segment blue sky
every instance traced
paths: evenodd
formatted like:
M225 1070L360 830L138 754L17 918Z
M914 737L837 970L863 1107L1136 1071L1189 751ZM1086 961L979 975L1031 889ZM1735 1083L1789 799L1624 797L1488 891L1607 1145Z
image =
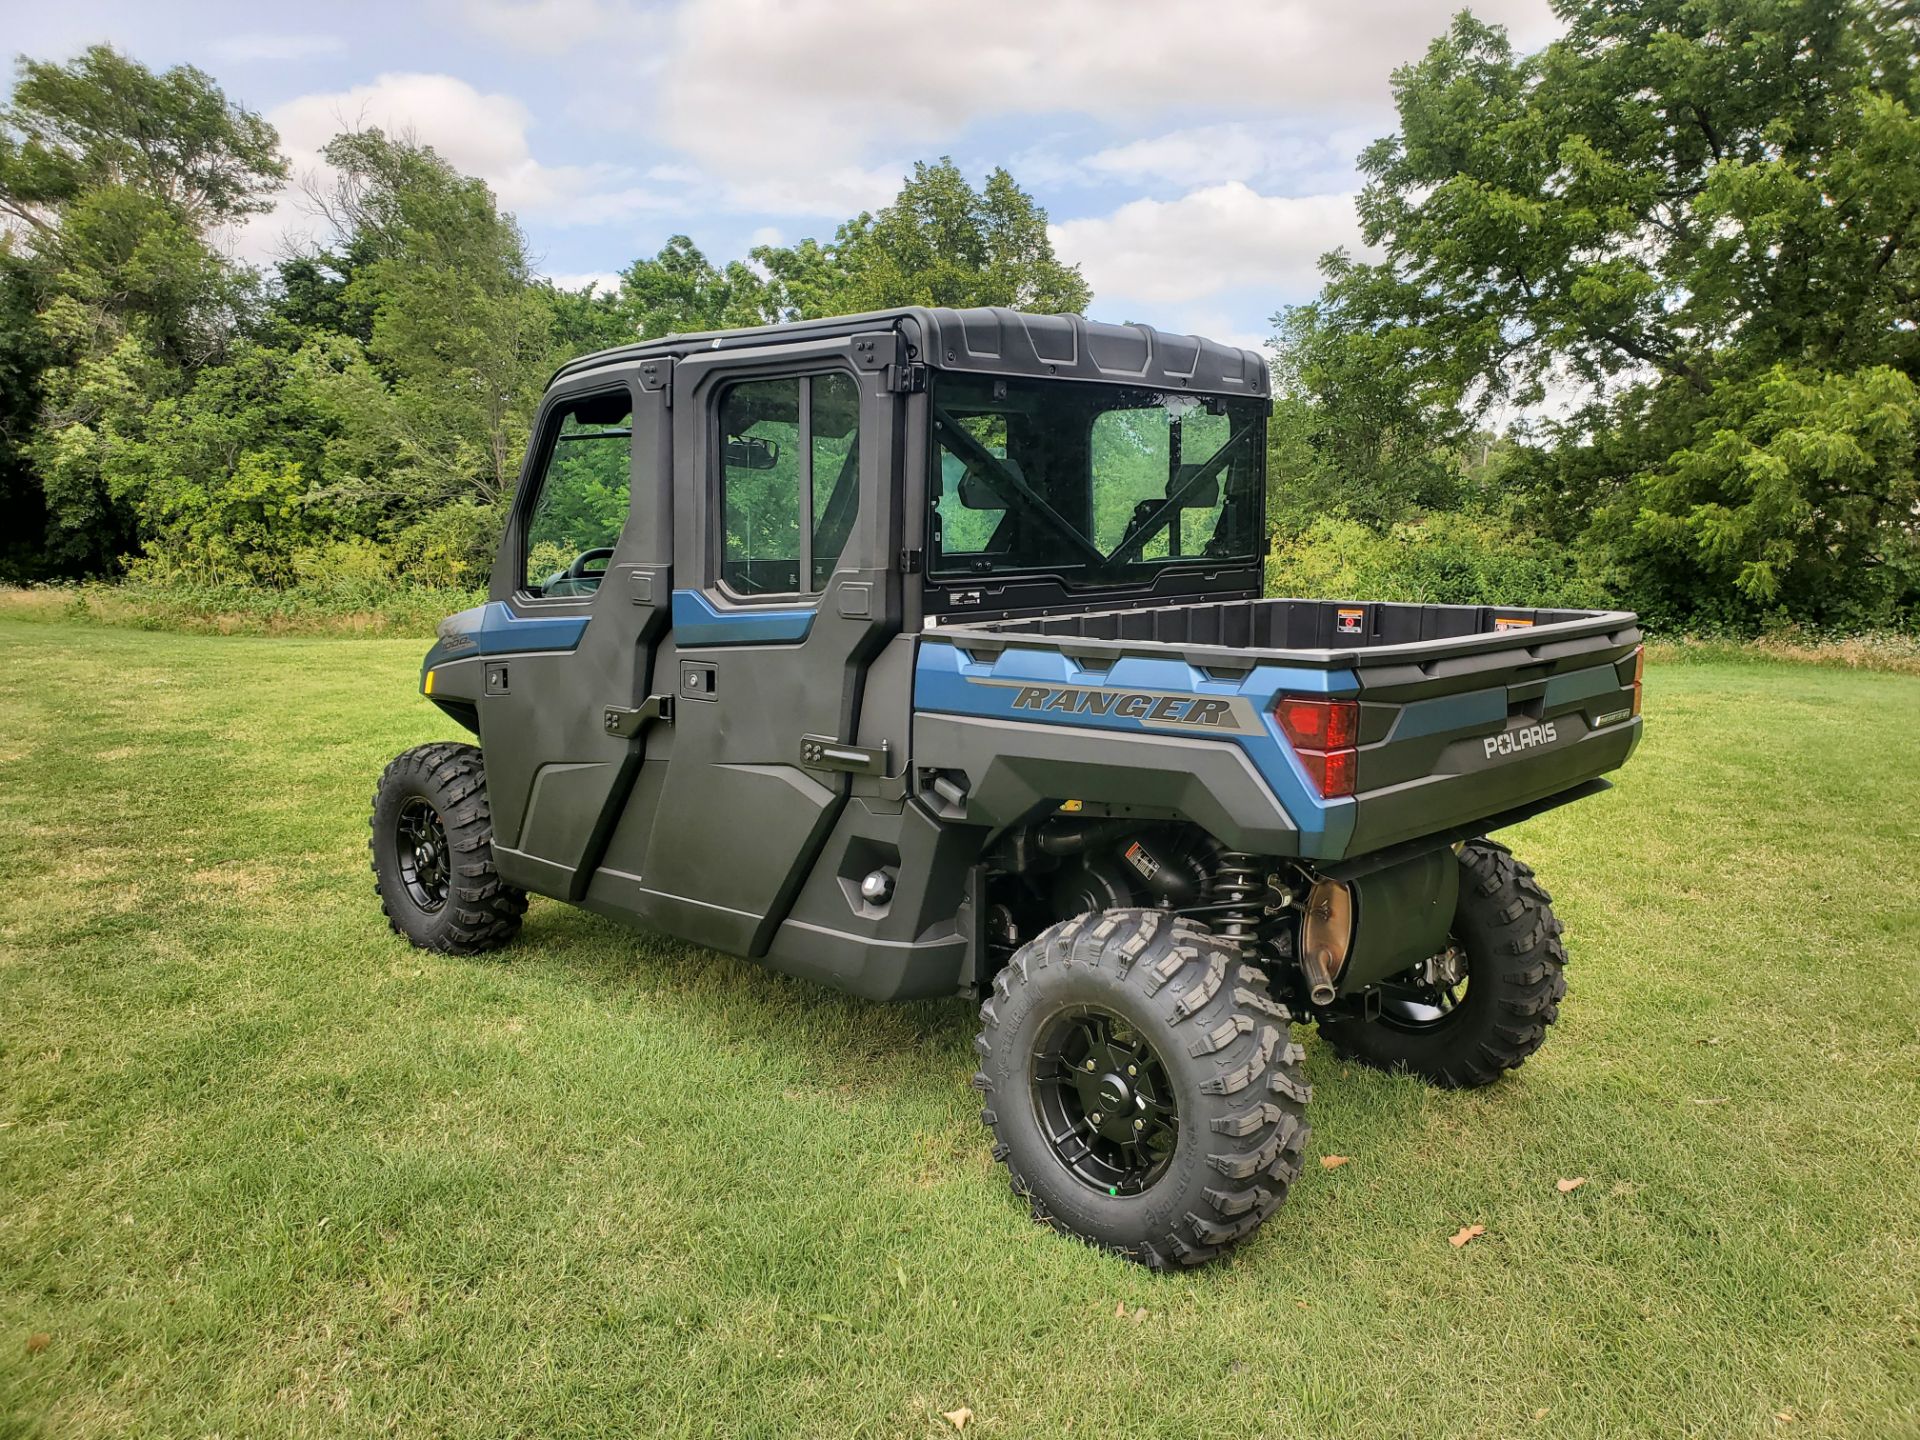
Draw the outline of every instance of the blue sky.
M1000 163L1049 210L1060 255L1081 265L1094 290L1093 314L1259 345L1274 309L1314 293L1316 257L1335 244L1353 245L1354 155L1392 127L1388 74L1446 26L1451 7L1408 0L970 0L480 0L286 5L78 0L32 7L4 0L8 47L38 57L63 57L105 39L154 67L192 62L278 126L297 173L312 173L326 137L359 122L410 132L489 184L521 221L540 270L568 284L608 275L684 232L717 261L740 256L753 242L829 234L841 218L885 203L914 159L951 155L975 180ZM264 260L318 226L292 191L272 213L232 239L238 254ZM1507 24L1522 47L1542 44L1556 29L1545 0L1482 0L1475 13Z

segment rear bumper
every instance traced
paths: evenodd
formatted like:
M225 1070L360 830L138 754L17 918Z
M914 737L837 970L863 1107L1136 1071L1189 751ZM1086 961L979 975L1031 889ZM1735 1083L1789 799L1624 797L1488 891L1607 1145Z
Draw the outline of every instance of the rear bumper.
M1448 832L1462 838L1512 823L1584 794L1597 793L1587 784L1623 765L1641 739L1641 717L1590 730L1582 716L1570 713L1555 720L1558 728L1581 727L1583 734L1514 759L1463 772L1435 771L1387 788L1363 792L1355 808L1354 825L1345 850L1348 856L1370 855L1409 840ZM1451 754L1470 753L1484 741L1476 736L1469 742L1448 747ZM1515 810L1527 813L1505 819Z

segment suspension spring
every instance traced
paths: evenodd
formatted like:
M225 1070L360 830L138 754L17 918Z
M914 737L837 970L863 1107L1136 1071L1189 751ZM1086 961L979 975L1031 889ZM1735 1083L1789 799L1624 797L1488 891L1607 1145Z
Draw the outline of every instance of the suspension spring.
M1215 932L1245 948L1251 948L1257 940L1258 927L1263 915L1264 868L1256 857L1248 853L1228 850L1219 855L1213 886Z

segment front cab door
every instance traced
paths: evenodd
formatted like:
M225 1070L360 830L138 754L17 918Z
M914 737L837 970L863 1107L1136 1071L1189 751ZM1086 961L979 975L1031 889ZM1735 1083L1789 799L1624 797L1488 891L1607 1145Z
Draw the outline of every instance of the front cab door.
M657 707L649 707L655 651L670 614L671 560L670 449L665 360L570 378L544 400L494 574L480 640L486 670L478 711L499 871L511 883L558 898L579 900L633 786Z

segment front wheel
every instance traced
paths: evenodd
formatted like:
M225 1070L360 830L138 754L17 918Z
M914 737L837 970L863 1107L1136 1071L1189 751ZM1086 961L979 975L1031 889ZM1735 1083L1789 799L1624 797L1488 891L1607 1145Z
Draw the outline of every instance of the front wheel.
M1047 929L1013 956L983 1007L976 1086L986 1096L982 1116L1017 1193L1027 1197L1037 1220L1157 1269L1202 1264L1248 1236L1277 1208L1298 1173L1308 1129L1302 1117L1310 1092L1300 1069L1303 1051L1290 1040L1290 1013L1268 994L1265 974L1244 962L1238 949L1190 921L1154 910L1118 910L1082 916Z
M1495 842L1479 838L1461 847L1458 901L1448 949L1382 985L1378 1018L1323 1019L1319 1031L1338 1054L1380 1070L1407 1071L1445 1088L1473 1088L1489 1085L1538 1051L1566 993L1562 928L1532 870Z
M517 935L527 904L525 893L500 879L494 865L492 823L480 750L470 745L448 742L417 747L395 758L382 775L373 800L370 843L376 890L392 929L421 948L457 954L476 954L502 947Z

